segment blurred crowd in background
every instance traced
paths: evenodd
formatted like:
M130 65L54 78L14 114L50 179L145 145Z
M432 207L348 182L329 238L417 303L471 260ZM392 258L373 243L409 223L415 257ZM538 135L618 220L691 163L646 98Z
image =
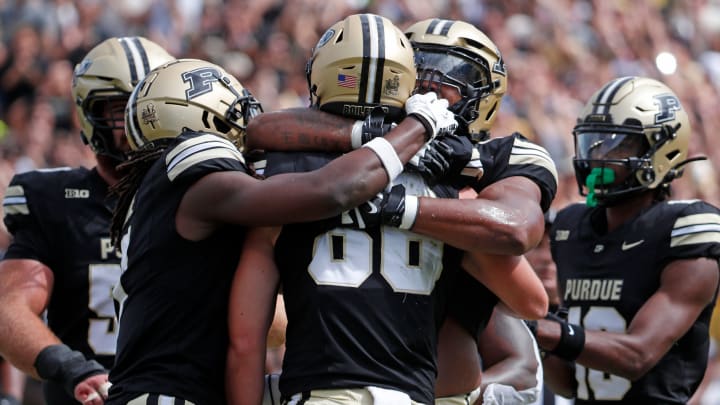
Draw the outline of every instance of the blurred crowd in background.
M287 0L119 0L108 2L97 0L0 0L0 149L0 189L4 189L13 173L41 167L87 165L94 157L80 142L69 89L73 67L91 47L110 36L143 35L166 47L174 56L202 58L223 66L253 92L267 110L308 105L308 91L304 68L313 46L326 27L352 13L370 12L386 16L402 29L416 21L431 17L458 19L472 23L489 35L503 53L509 72L509 86L494 133L495 137L518 131L549 149L563 178L555 204L558 208L578 198L572 170L572 130L578 111L594 90L615 76L642 75L664 80L679 96L690 114L694 132L690 155L705 154L710 160L687 166L685 178L673 183L675 198L703 198L718 205L720 199L715 172L720 162L719 138L720 116L716 111L720 97L720 0L532 0Z
M555 204L557 209L579 198L572 168L573 142L571 132L580 109L595 89L614 77L630 75L650 76L666 82L678 95L689 113L693 131L689 156L706 155L710 159L688 165L683 179L673 182L674 198L701 198L720 206L717 170L720 166L720 0L281 0L0 0L0 195L14 173L45 167L91 165L95 156L80 140L70 89L73 66L96 44L110 36L142 35L162 45L175 56L206 59L223 66L256 95L266 111L308 105L308 91L304 68L313 46L326 28L351 13L370 12L386 16L402 29L419 20L432 17L464 20L477 26L497 44L503 54L509 73L509 87L492 135L501 136L517 131L550 150L562 178ZM0 232L0 253L7 245L7 232Z

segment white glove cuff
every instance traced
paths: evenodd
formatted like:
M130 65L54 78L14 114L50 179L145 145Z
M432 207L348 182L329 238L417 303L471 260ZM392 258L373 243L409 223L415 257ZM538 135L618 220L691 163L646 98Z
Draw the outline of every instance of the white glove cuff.
M403 165L392 145L385 138L377 137L362 146L372 149L375 152L382 163L388 175L390 181L394 181L403 170Z
M353 150L362 147L362 130L364 123L363 121L356 121L353 125L351 133L351 146Z
M417 196L411 195L406 195L405 200L405 209L399 228L402 229L408 230L412 228L415 222L418 210L419 200Z

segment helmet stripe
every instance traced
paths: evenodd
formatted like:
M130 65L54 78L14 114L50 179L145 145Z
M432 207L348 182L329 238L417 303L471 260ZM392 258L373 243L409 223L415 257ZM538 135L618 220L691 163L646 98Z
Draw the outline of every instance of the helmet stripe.
M119 39L127 58L129 70L131 75L131 84L134 85L150 71L150 65L148 56L146 51L138 37L124 37Z
M129 125L126 129L126 135L130 135L137 148L142 147L146 142L146 140L142 134L138 120L136 106L137 108L137 96L141 86L136 86L128 100L126 115L127 114L130 119L125 122Z
M132 42L136 47L140 56L140 61L141 59L143 71L138 73L140 78L144 77L150 70L150 64L148 55L145 48L138 37L133 37Z
M439 25L442 20L435 18L436 19L432 19L426 30L425 34L432 34L437 26Z
M454 23L454 21L439 19L433 19L429 25L426 32L428 34L447 36L450 29Z
M615 96L621 87L634 78L632 77L622 77L614 80L607 84L599 93L594 103L593 114L608 114L613 100Z
M135 85L139 79L138 73L136 68L135 55L137 51L133 51L127 37L123 37L118 39L124 51L127 60L132 84Z
M378 16L371 16L376 20L371 22L367 14L360 15L362 29L363 41L363 57L358 98L358 103L372 103L378 98L380 93L378 85L382 84L381 78L385 51L384 42L379 40L382 32L384 34L383 20Z
M374 86L373 97L368 99L368 102L376 103L380 103L382 90L385 56L385 40L384 21L378 16L374 16L377 33L377 46L378 44L375 73L369 77L375 77Z
M363 55L358 99L358 103L362 103L365 98L367 91L367 79L370 61L368 56L370 52L369 27L367 14L360 15L363 41Z

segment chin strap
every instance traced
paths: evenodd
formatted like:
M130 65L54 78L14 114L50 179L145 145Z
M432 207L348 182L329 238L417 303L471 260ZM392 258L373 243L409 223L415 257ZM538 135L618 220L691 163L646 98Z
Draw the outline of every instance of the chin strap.
M597 200L595 192L595 185L608 185L615 181L615 174L613 170L609 168L603 167L602 168L598 167L593 169L586 179L586 185L588 189L588 194L586 200L586 204L591 207L597 206Z

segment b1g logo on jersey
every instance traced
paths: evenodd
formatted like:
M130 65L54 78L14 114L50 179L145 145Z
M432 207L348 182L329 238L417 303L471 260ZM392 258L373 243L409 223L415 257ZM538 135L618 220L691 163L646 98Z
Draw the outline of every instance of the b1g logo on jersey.
M674 111L680 111L682 107L677 97L671 94L666 94L662 95L654 96L655 104L659 106L660 112L655 115L655 123L657 124L669 121L674 120L676 115Z
M90 197L90 193L88 189L74 189L66 188L65 191L65 198L68 199L86 199Z

